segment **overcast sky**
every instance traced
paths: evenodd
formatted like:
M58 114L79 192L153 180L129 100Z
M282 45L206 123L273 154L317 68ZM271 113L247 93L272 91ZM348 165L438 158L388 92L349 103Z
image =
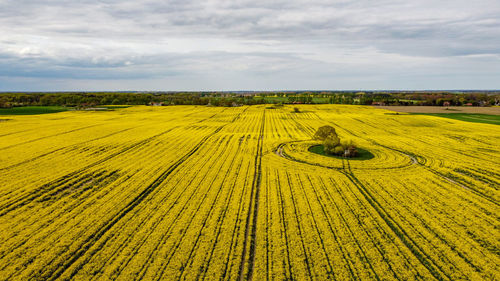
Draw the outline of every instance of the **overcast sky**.
M453 1L441 0L396 1L392 0L331 1L323 0L266 0L197 0L150 1L88 0L0 0L0 91L99 90L264 90L333 89L500 89L500 0Z

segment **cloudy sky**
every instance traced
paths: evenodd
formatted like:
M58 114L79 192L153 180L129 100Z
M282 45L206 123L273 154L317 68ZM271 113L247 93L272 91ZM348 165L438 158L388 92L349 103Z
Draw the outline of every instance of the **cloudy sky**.
M0 91L97 90L203 90L386 89L500 89L500 0L453 1L359 0L276 0L169 0L165 1L75 0L0 0Z

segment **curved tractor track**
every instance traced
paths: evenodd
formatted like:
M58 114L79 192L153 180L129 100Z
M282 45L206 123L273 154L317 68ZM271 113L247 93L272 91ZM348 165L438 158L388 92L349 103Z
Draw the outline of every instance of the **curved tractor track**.
M311 165L319 167L341 171L345 171L345 167L338 167L330 166L318 163L314 163L306 161L307 160L298 159L289 154L284 151L284 148L287 144L300 142L302 141L290 141L292 142L287 142L279 144L273 151L277 155L288 160L304 164ZM380 167L376 168L370 167L365 168L357 167L357 169L396 169L405 168L410 166L419 164L417 158L409 154L384 146L382 147L392 150L401 154L409 158L410 163L406 165L402 165L394 167ZM339 159L340 162L349 161L349 159ZM366 160L369 161L371 160Z

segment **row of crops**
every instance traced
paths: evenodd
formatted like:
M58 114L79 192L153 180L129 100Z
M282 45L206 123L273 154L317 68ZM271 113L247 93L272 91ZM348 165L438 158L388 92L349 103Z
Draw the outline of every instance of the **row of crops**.
M0 280L101 280L105 279L132 280L281 280L349 280L493 280L500 275L499 208L500 165L499 158L500 129L497 125L471 123L423 115L389 115L386 111L369 107L330 105L303 105L298 113L287 107L273 109L262 106L223 108L196 106L152 107L139 106L106 112L67 112L35 116L12 116L0 126ZM375 155L369 160L347 160L322 156L308 152L314 130L323 125L333 125L342 138L349 138Z

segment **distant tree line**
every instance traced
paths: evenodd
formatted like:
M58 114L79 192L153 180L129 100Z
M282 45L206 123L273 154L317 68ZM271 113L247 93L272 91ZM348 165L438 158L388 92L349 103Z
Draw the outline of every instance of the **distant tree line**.
M43 93L0 93L0 107L5 108L20 106L67 106L71 107L109 105L197 105L230 106L262 104L347 104L370 105L423 105L446 106L459 106L463 105L482 106L500 105L500 92L436 92L432 91L412 92L357 92L335 91L303 91L299 92L125 92L121 93L115 92L73 92L65 93L61 92Z
M69 106L67 107L110 105L202 105L225 106L245 105L262 104L266 103L263 99L250 96L245 97L241 96L223 96L217 95L209 96L199 93L102 93L0 93L0 107L5 108L19 106Z
M261 97L268 98L276 97L277 98L286 98L285 103L302 103L306 104L317 103L340 104L375 105L404 105L451 106L471 105L472 106L483 106L500 105L500 91L485 91L479 92L469 91L463 92L429 91L416 91L386 92L378 91L376 92L301 92L263 93L257 94Z

